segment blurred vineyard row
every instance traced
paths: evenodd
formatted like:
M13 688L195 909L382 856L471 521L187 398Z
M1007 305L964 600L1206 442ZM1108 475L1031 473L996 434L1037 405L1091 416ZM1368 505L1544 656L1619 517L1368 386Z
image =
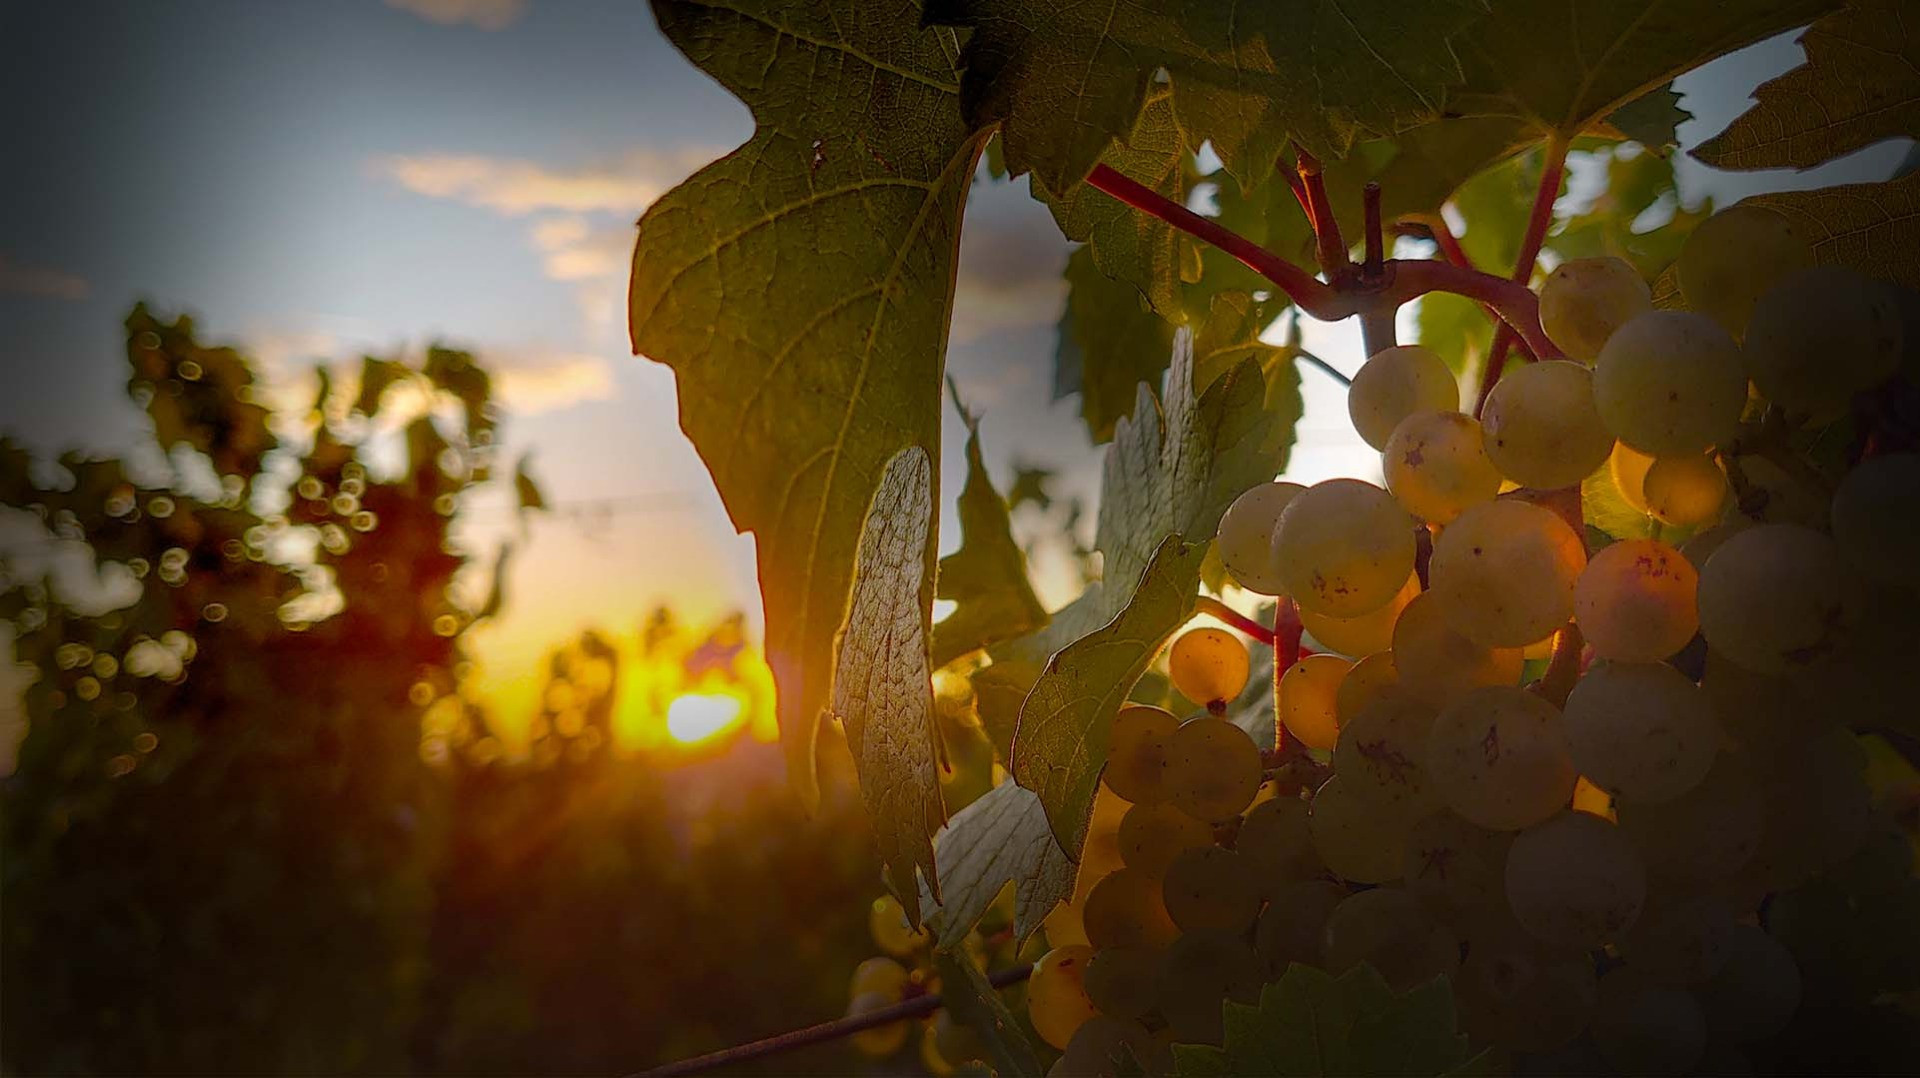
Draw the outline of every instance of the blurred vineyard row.
M417 363L368 358L355 387L323 386L296 440L260 402L247 358L197 341L192 323L136 308L127 321L128 395L152 419L152 453L38 463L20 446L0 442L0 494L9 540L0 547L0 607L27 675L16 764L2 786L4 862L0 867L0 1067L10 1072L617 1073L838 1014L851 966L870 949L864 910L879 882L864 821L848 792L843 743L825 737L830 796L815 817L801 815L781 780L778 753L740 723L700 751L658 743L677 689L700 688L722 713L764 712L764 667L746 651L737 619L693 633L662 611L641 619L637 663L606 633L555 642L535 715L500 716L466 692L463 636L502 604L499 567L473 563L452 532L466 494L485 482L514 483L530 512L541 499L525 475L501 473L488 375L470 354L434 347ZM834 1044L775 1061L778 1070L844 1071L858 1064ZM74 587L34 545L78 555L87 587Z

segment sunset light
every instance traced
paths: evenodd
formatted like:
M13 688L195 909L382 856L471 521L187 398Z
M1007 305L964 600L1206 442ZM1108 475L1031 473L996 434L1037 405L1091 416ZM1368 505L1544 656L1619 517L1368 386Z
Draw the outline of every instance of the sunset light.
M711 739L733 728L740 720L744 711L744 703L739 697L722 693L691 693L674 698L667 710L666 726L670 737L681 744L692 745Z

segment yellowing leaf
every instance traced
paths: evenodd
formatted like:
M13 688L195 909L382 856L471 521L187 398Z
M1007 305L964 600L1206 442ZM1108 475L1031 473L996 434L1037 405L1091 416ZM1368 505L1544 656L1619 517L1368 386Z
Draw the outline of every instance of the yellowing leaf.
M640 221L629 301L634 350L674 368L681 424L710 470L736 528L754 533L780 725L790 773L803 802L817 797L813 768L816 725L830 690L835 637L846 616L861 525L888 462L909 445L937 455L941 381L961 213L982 139L960 117L955 42L949 30L921 28L913 4L870 0L829 8L799 0L660 0L654 7L667 38L749 105L757 122L753 139L661 197Z
M832 709L842 720L889 887L904 906L911 923L919 924L917 867L921 869L936 900L940 892L930 837L946 820L938 778L931 680L926 636L931 610L930 581L926 573L932 512L931 467L926 451L910 445L889 461L860 537L856 580L846 626L839 640Z
M1718 168L1743 169L1815 166L1885 138L1920 135L1920 22L1908 0L1854 0L1845 7L1813 24L1801 38L1807 62L1753 91L1757 102L1723 131L1692 150L1694 156Z

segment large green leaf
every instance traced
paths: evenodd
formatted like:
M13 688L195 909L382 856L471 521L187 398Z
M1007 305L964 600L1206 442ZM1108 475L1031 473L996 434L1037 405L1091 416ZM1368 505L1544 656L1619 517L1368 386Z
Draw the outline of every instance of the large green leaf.
M944 889L936 911L927 918L940 950L950 950L960 944L1006 886L1014 885L1015 936L1024 942L1057 905L1071 897L1077 867L1054 840L1037 794L1008 780L956 813L934 841ZM930 894L922 894L923 905L937 904Z
M955 602L956 608L934 628L931 663L936 669L965 654L1001 640L1024 634L1046 623L1047 615L1027 580L1025 556L1011 535L1008 505L993 488L981 453L977 423L967 415L969 430L967 449L968 476L957 502L961 539L960 548L940 561L937 597Z
M1907 0L1853 0L1845 8L1813 24L1801 38L1807 62L1753 91L1757 102L1723 131L1694 149L1693 155L1716 167L1734 169L1812 167L1885 138L1920 135L1920 22Z
M975 27L967 43L965 92L968 114L977 124L1002 123L1007 166L1016 174L1032 170L1049 192L1061 193L1077 185L1114 142L1132 130L1159 69L1169 72L1178 110L1198 137L1208 139L1235 176L1250 184L1266 179L1278 151L1292 138L1323 154L1338 155L1361 130L1385 135L1438 112L1442 91L1461 77L1448 40L1475 17L1478 5L1450 2L1406 3L1401 0L1293 0L1260 4L1213 0L1158 4L1111 0L1089 4L1032 4L1022 0L944 0L929 7L934 18Z
M1183 1045L1175 1046L1176 1073L1183 1076L1267 1075L1300 1078L1327 1076L1433 1076L1450 1073L1470 1062L1466 1035L1458 1032L1451 989L1444 977L1397 996L1371 966L1362 964L1335 978L1315 968L1294 963L1277 982L1267 985L1255 1007L1231 1001L1224 1003L1225 1039L1222 1047Z
M1103 556L1103 586L1096 606L1075 612L1105 627L1055 653L1022 704L1011 764L1016 778L1039 793L1061 846L1077 856L1105 753L1112 716L1153 654L1190 611L1204 550L1228 504L1247 488L1270 479L1282 466L1294 418L1266 410L1266 385L1257 360L1245 360L1196 395L1191 332L1179 332L1168 377L1164 415L1149 387L1140 385L1133 415L1119 424L1104 463L1095 541Z
M919 9L903 0L864 0L831 9L799 0L655 0L661 28L676 46L750 106L757 124L753 139L661 197L640 221L630 299L633 348L675 370L681 424L710 470L736 528L754 533L780 725L790 772L803 801L817 798L813 761L818 718L828 698L835 638L845 619L861 525L887 463L908 445L938 455L939 396L961 215L982 139L961 117L953 33L919 27Z
M1891 279L1909 288L1920 289L1920 171L1885 183L1868 183L1756 196L1748 200L1786 214L1812 241L1817 262L1843 264L1875 277Z
M899 451L888 464L867 516L856 560L857 573L845 629L838 643L831 709L842 721L888 884L915 924L919 923L917 868L924 872L931 893L939 895L931 836L946 820L936 764L937 745L927 639L933 588L927 569L933 515L931 465L925 449L911 445Z

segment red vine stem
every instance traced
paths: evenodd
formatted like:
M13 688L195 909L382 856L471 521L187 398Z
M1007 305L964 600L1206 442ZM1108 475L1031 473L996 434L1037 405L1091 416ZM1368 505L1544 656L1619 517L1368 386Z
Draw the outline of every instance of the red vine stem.
M1235 610L1224 603L1209 596L1201 595L1196 598L1196 613L1206 614L1228 624L1259 642L1269 646L1276 644L1273 631L1255 620Z
M1339 280L1351 265L1338 223L1326 191L1322 167L1317 158L1296 144L1295 149L1298 174L1307 197L1316 236L1316 256L1322 270L1330 280Z
M1564 176L1568 141L1556 134L1547 144L1542 176L1537 190L1512 276L1514 281L1524 287L1530 279L1552 219L1552 210ZM1511 327L1503 321L1496 329L1478 392L1473 414L1477 419L1481 416L1490 393L1502 375L1507 357L1514 342ZM1535 349L1537 357L1549 354Z
M1368 182L1363 189L1365 259L1363 265L1363 274L1370 279L1379 277L1384 261L1384 238L1381 219L1381 186L1376 182Z
M904 1000L891 1006L826 1022L710 1053L670 1063L627 1078L653 1078L700 1073L836 1039L903 1020L931 1014L945 1004L941 994L926 994ZM994 972L986 979L993 988L1000 989L1027 979L1033 971L1032 965L1021 964Z
M1293 598L1283 596L1277 602L1272 633L1274 639L1276 672L1282 672L1298 662L1302 655L1302 639L1304 628L1297 604Z
M1538 325L1536 298L1524 284L1437 260L1384 260L1380 281L1324 284L1299 268L1205 216L1196 213L1104 165L1097 165L1088 178L1089 185L1228 253L1281 288L1301 311L1321 321L1337 321L1370 311L1390 311L1424 294L1439 291L1462 295L1488 304L1526 340L1538 356L1559 356Z

